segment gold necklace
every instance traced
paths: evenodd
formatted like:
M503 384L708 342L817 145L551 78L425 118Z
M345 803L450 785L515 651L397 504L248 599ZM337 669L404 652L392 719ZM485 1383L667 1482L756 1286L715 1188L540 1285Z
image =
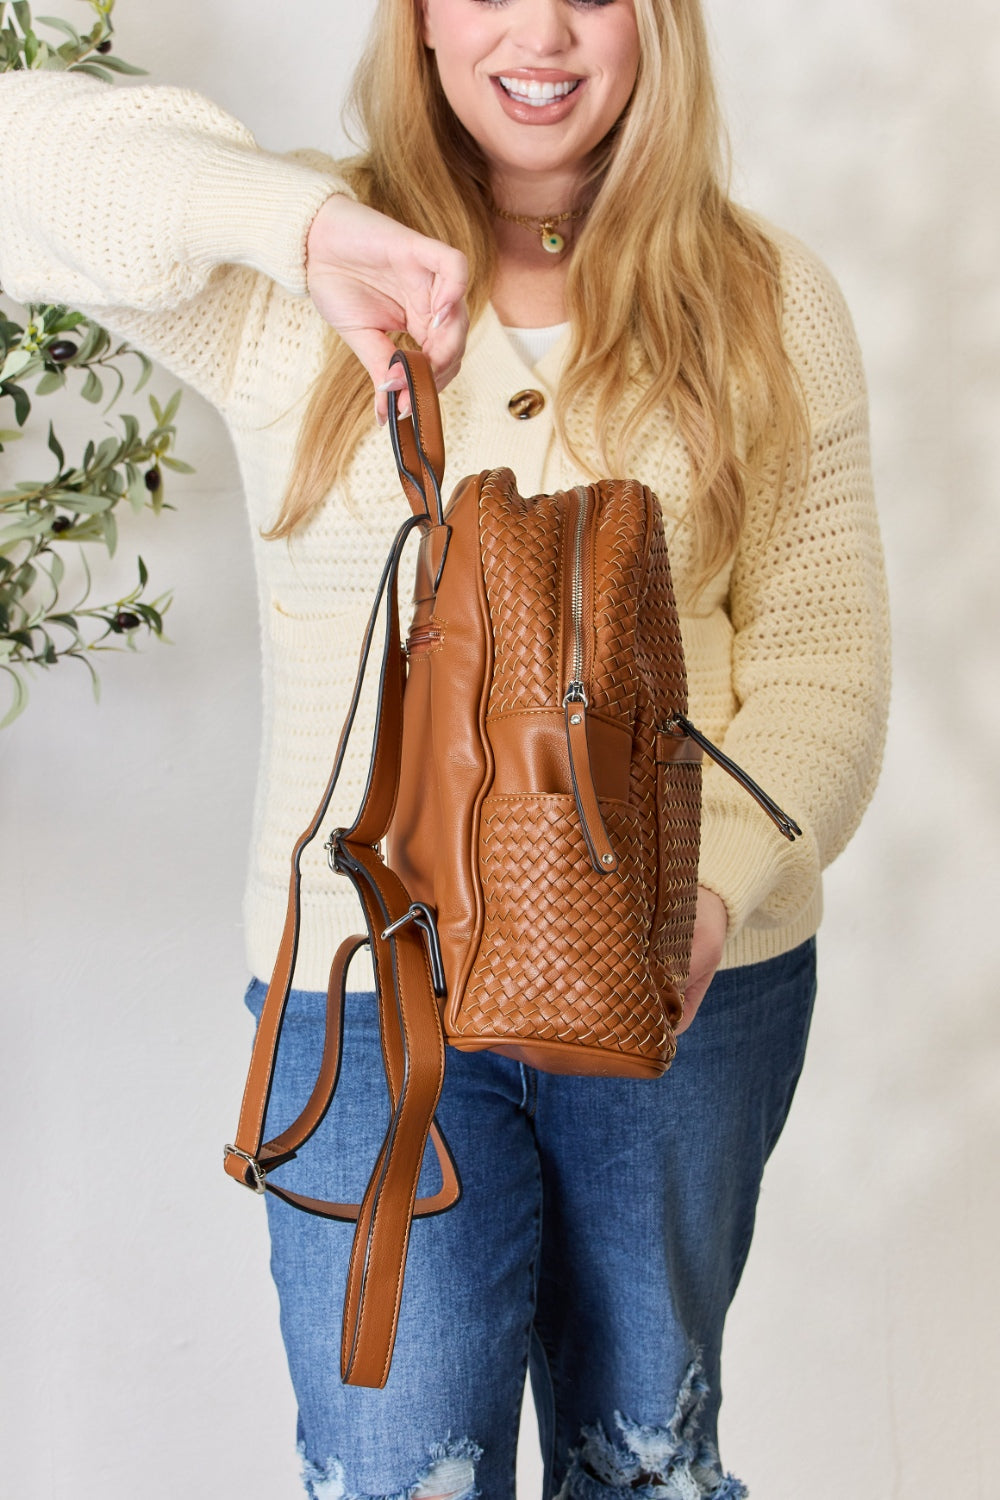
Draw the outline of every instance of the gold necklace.
M491 209L494 214L503 219L530 229L539 234L542 249L551 254L560 254L565 248L565 237L557 232L556 226L568 220L575 220L584 216L587 210L583 208L565 211L561 213L535 218L514 214L502 209L495 204L491 204Z

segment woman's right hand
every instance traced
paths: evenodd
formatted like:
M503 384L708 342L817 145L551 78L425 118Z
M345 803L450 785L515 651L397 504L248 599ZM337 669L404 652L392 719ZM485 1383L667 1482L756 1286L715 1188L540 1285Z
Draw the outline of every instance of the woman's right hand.
M689 976L684 990L682 1016L674 1028L678 1037L690 1026L696 1015L721 959L728 929L728 911L722 899L714 892L699 885L697 889L697 906L693 936Z
M401 389L404 382L400 371L389 372L389 360L396 349L388 334L406 330L417 342L431 363L439 390L458 373L468 330L468 311L464 300L469 272L463 253L415 232L384 215L341 194L334 194L321 206L310 229L307 242L307 286L316 308L353 350L368 370L376 390L376 413L380 422L387 420L387 389ZM406 415L405 398L399 410Z

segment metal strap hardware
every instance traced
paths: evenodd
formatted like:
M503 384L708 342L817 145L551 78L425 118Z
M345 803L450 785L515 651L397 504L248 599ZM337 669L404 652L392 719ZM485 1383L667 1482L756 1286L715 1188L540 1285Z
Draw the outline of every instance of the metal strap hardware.
M424 902L413 902L407 912L386 928L381 934L383 942L387 940L411 922L415 923L425 935L430 963L433 992L437 998L446 998L448 991L438 933L435 912Z
M251 1190L259 1195L266 1192L266 1171L252 1155L231 1144L227 1144L224 1148L224 1162L231 1156L235 1156L245 1162L248 1170L248 1174L243 1174L240 1180Z

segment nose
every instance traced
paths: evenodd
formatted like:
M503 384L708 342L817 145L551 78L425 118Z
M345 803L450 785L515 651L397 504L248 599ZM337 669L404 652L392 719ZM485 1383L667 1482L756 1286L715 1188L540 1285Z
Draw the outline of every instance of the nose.
M517 0L511 11L510 37L524 53L536 60L556 56L568 48L572 39L572 6L565 0Z

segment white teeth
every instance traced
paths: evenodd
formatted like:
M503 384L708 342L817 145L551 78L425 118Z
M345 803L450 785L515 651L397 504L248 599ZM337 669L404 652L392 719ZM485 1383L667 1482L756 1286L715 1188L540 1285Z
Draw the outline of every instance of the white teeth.
M499 80L504 89L512 99L518 102L540 107L566 96L577 88L579 80L555 83L547 81L516 79L500 75Z

